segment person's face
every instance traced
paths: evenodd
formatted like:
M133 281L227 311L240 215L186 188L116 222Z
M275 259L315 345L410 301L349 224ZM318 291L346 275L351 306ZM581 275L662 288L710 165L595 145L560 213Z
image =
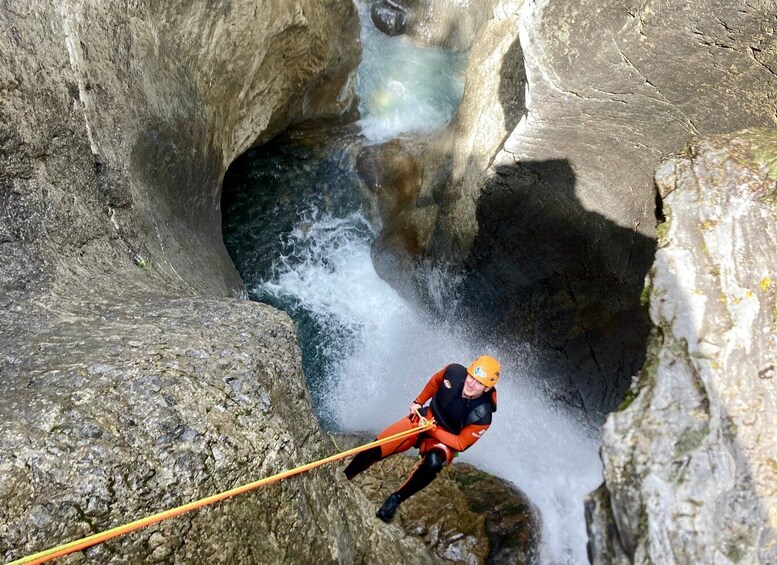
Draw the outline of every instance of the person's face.
M483 394L488 387L487 387L479 382L471 376L467 375L465 382L464 387L462 394L465 398L476 398Z

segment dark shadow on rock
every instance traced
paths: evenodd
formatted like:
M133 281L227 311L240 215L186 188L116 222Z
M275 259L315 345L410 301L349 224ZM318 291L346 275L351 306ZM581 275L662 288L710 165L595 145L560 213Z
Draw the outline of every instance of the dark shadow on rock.
M503 57L499 78L499 99L502 104L506 131L513 132L521 118L526 112L526 103L525 96L527 79L522 48L518 36Z
M602 418L621 401L632 377L643 363L649 327L647 314L640 301L644 278L652 262L655 249L655 241L585 209L575 195L575 173L566 160L550 160L497 167L496 174L485 184L477 203L477 219L479 230L468 261L468 274L463 285L464 311L478 313L485 328L496 334L524 338L538 349L544 369L541 377L557 397Z
M187 140L195 138L202 125L193 123L161 126L151 129L140 135L132 150L130 161L130 174L138 190L145 190L145 205L136 206L137 213L142 220L143 229L154 235L162 242L161 255L165 255L164 249L184 250L188 263L177 263L175 268L183 273L187 280L205 285L209 281L221 281L223 285L219 292L229 289L234 293L241 291L243 285L225 250L221 232L220 196L223 167L216 151L207 145L195 151L187 148ZM166 256L159 261L167 261Z

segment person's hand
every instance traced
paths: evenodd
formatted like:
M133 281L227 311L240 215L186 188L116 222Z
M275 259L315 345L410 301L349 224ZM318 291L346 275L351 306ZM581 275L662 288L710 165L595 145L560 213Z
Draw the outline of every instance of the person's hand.
M409 414L412 420L413 419L417 419L418 417L417 411L421 409L422 405L415 402L413 402L409 407Z

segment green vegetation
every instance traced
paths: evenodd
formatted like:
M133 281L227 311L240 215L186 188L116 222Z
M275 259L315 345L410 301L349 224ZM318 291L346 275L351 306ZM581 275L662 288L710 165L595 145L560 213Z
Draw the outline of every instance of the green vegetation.
M699 447L702 443L709 433L709 428L706 422L702 428L690 427L686 428L681 434L675 445L675 455L678 457L683 455Z
M629 407L639 393L636 389L635 383L633 383L628 390L624 399L619 405L615 411L622 411Z
M750 137L749 141L752 160L757 167L765 169L767 177L775 183L777 183L777 137L772 129L758 129L750 132ZM772 184L758 195L761 202L772 205L777 206L777 184Z
M735 544L730 544L727 548L725 554L733 563L739 563L743 560L746 555L743 549L739 546Z
M771 180L777 182L777 138L768 130L759 130L754 132L753 147L753 159L759 165L766 168L767 174Z
M639 301L642 306L646 306L650 303L650 298L653 288L652 282L644 286L640 294Z
M463 487L468 487L481 481L490 479L491 478L487 473L479 471L474 471L466 473L461 472L457 472L453 478L457 483Z
M649 338L645 361L637 377L632 383L624 399L618 407L616 411L621 411L626 409L634 400L642 389L650 383L654 381L659 363L659 356L663 343L663 334L659 328L653 328Z
M750 554L750 549L754 545L754 540L751 535L744 533L738 533L735 538L726 544L725 555L734 563L739 563L744 561Z

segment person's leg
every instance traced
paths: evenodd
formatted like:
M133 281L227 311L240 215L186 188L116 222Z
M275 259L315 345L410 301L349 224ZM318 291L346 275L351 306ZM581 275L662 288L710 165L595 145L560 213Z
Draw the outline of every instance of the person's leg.
M347 479L351 480L356 476L371 466L382 458L380 446L358 453L345 468L344 473Z
M376 514L377 517L386 522L390 522L393 518L399 505L413 495L430 484L449 461L448 453L441 449L432 449L424 454L421 462L415 469L406 482L396 491L389 496Z
M344 472L349 481L378 461L393 454L402 452L414 446L418 440L417 436L410 436L393 441L370 449L357 454L346 468ZM415 427L415 424L411 421L409 417L405 417L391 425L384 430L378 435L377 439L383 439L404 431L407 431Z
M396 492L400 497L402 501L406 500L410 497L430 484L444 467L446 463L446 455L441 451L436 449L426 453L421 462L407 480Z

